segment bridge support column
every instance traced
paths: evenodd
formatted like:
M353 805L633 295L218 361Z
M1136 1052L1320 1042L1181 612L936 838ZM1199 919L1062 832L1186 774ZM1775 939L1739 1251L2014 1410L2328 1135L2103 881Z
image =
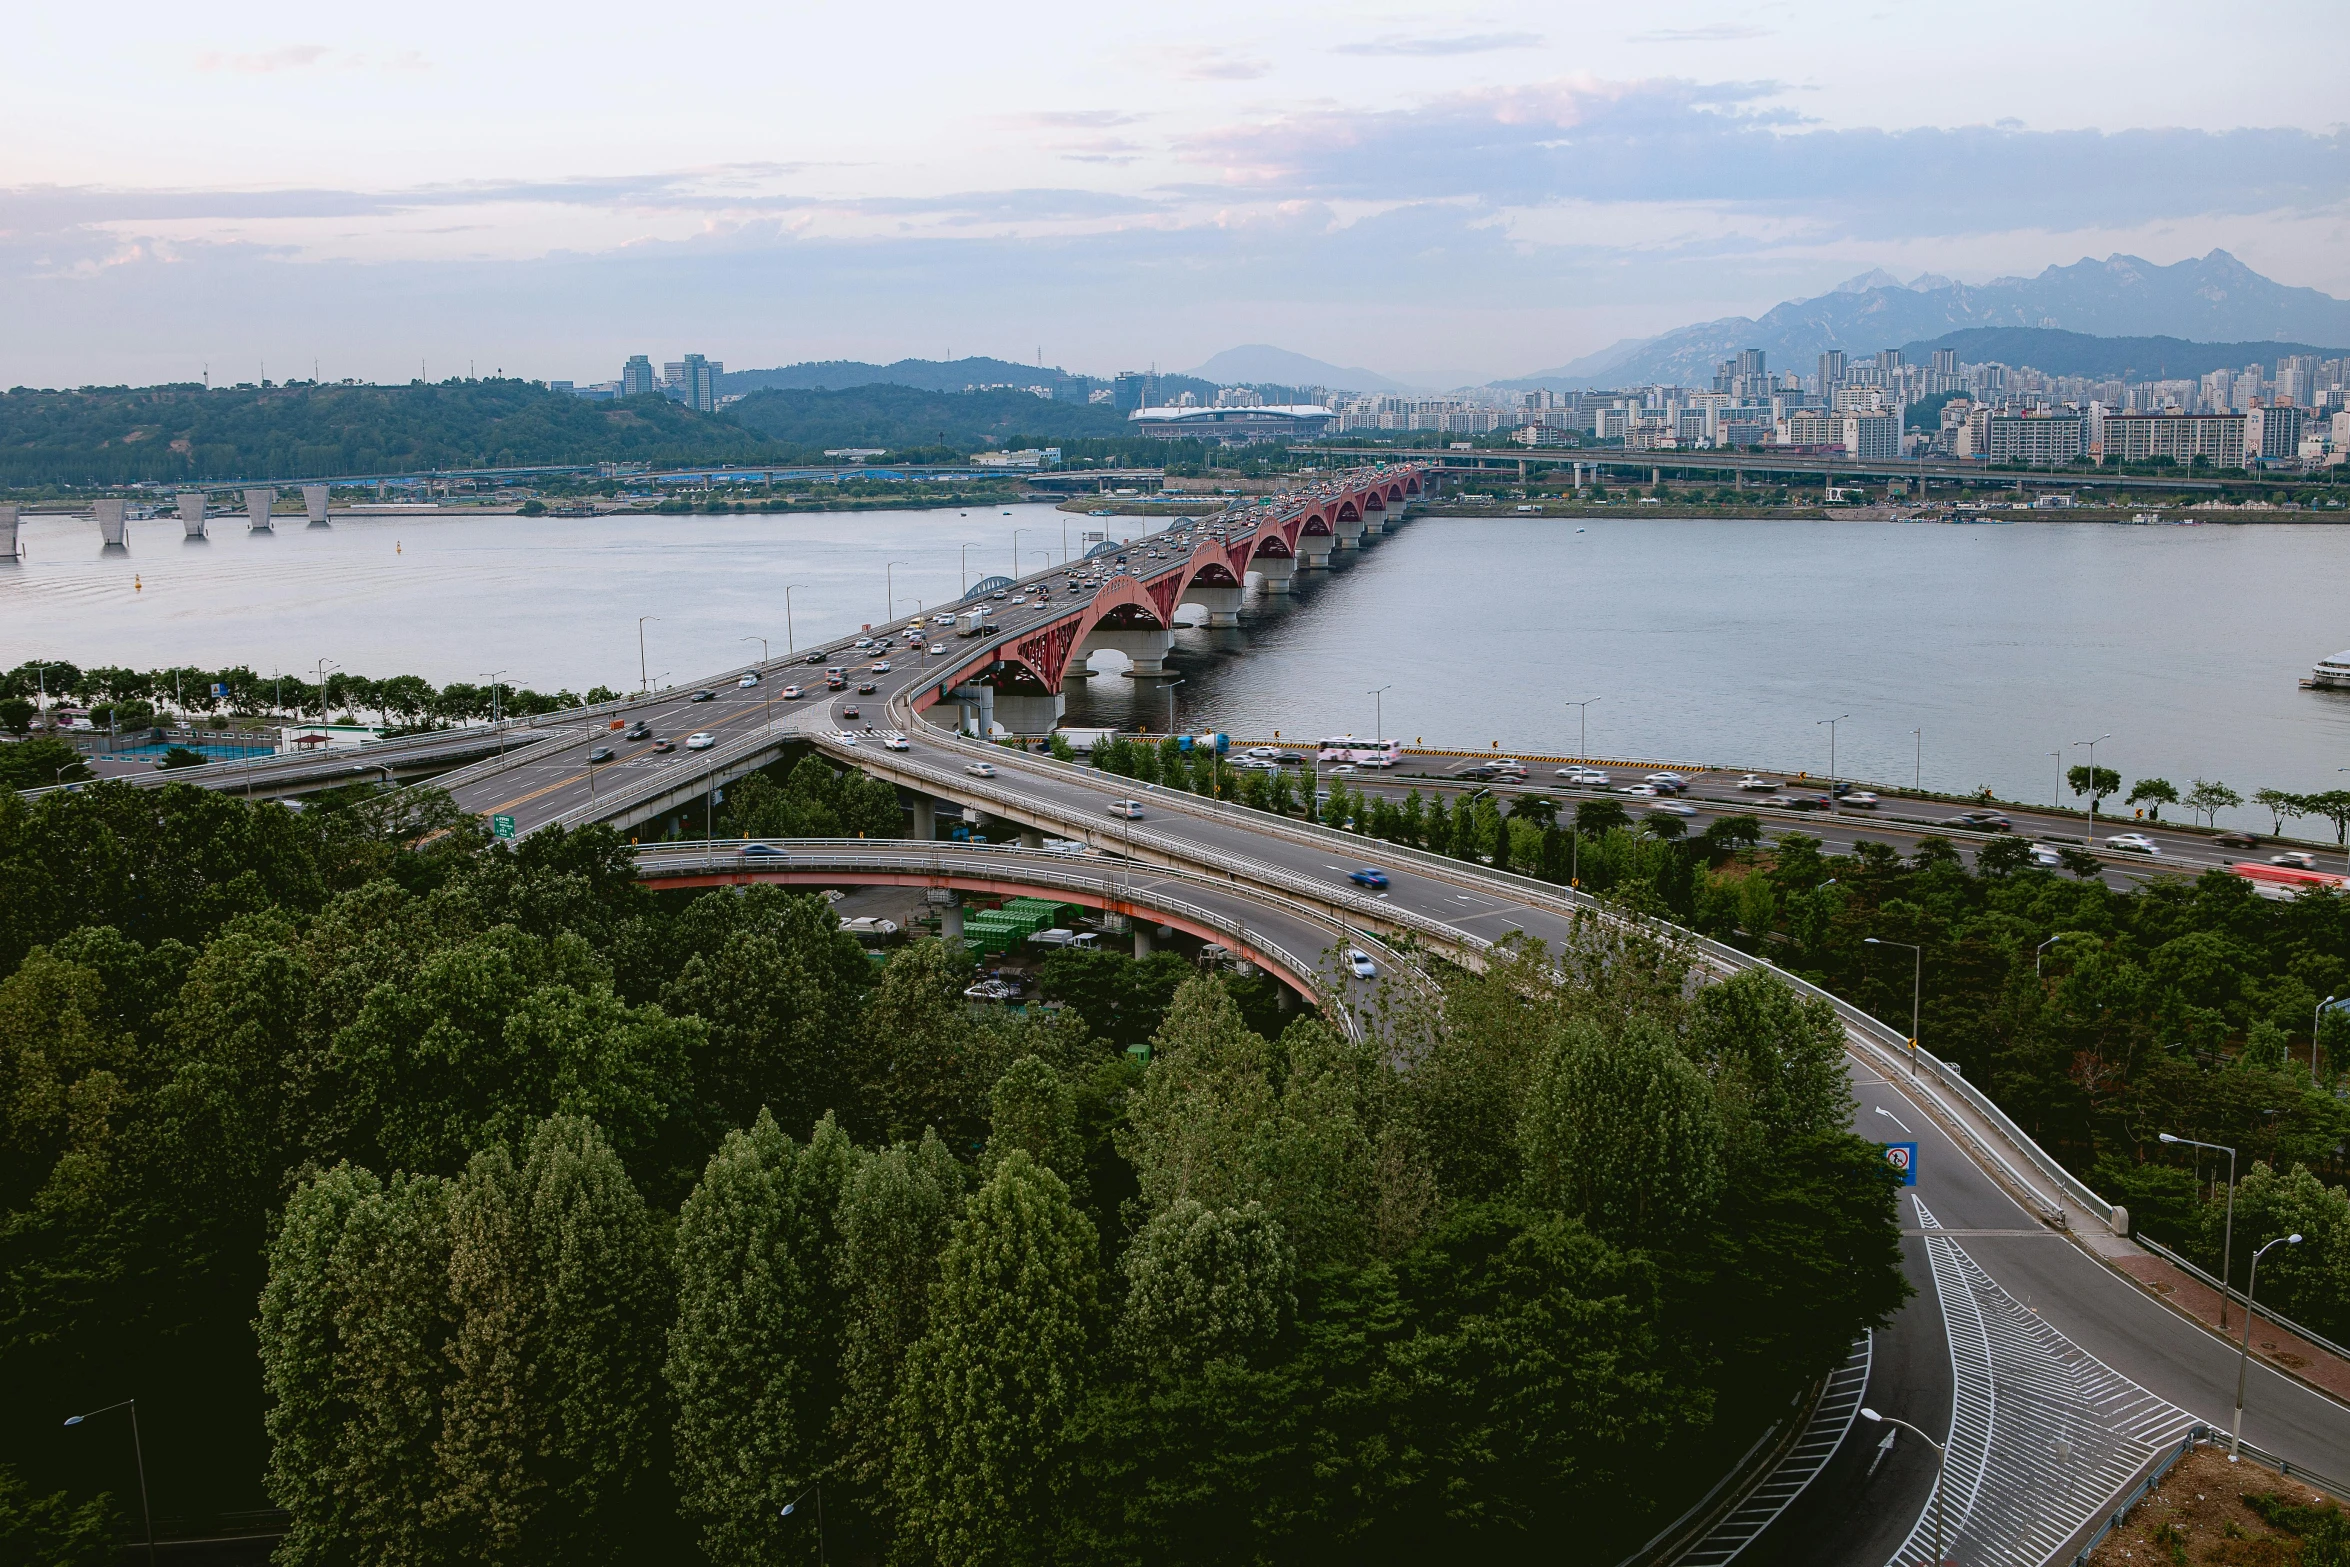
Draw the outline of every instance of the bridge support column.
M183 524L185 537L191 539L202 539L206 537L205 510L206 496L200 491L182 491L176 497L177 513Z
M252 488L243 491L248 518L249 531L272 531L271 510L276 498L275 489Z
M916 841L931 842L936 840L936 817L935 802L928 795L917 793L912 798L912 836Z
M1336 526L1335 548L1339 551L1359 550L1366 525L1361 519L1353 521L1340 521Z
M1041 735L1049 733L1057 724L1065 709L1065 700L1061 693L1029 694L998 692L994 703L995 717L1010 733L1017 735Z
M982 739L991 738L994 718L995 689L984 685L966 685L952 688L947 694L959 704L961 711L960 727L964 733Z
M1132 927L1133 937L1133 955L1138 960L1150 957L1152 950L1152 944L1150 927L1139 919L1129 916L1134 922Z
M1183 602L1199 606L1206 612L1206 624L1211 627L1236 627L1240 624L1238 613L1242 599L1242 589L1238 586L1193 585L1187 593Z
M1388 530L1388 514L1384 512L1374 512L1365 514L1363 534L1364 538L1373 538L1381 536Z
M1297 570L1302 571L1320 571L1329 569L1330 561L1336 542L1332 536L1324 534L1301 534L1297 541Z
M120 499L100 499L93 502L94 515L101 532L103 544L108 547L121 547L127 542L127 526L125 520L125 502Z
M960 939L963 934L963 913L959 894L950 892L948 902L940 908L941 938L946 939Z
M1288 556L1260 556L1251 562L1251 567L1261 578L1265 593L1275 595L1290 595L1293 591L1293 579L1299 564L1297 560Z
M1081 653L1097 648L1109 648L1124 654L1131 662L1130 676L1134 678L1156 678L1165 675L1164 659L1172 646L1172 633L1162 628L1142 627L1120 628L1097 627L1089 637Z
M325 485L304 485L302 490L309 526L326 526L328 522L329 487Z
M19 509L15 503L0 504L0 560L15 560L21 558L22 552L18 537Z
M1019 833L1019 841L1022 848L1041 850L1044 846L1044 833L1039 829L1023 826Z

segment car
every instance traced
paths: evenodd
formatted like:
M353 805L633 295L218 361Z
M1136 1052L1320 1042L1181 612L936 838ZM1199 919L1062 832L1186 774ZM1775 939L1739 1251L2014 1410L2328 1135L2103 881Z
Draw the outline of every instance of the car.
M846 678L836 674L827 676L825 683L826 689L836 691L846 689Z
M2126 832L2109 836L2105 841L2106 847L2137 853L2157 855L2161 852L2159 846L2149 836L2134 832Z
M670 754L676 749L673 742L665 738L653 740L650 750L653 754Z
M2318 863L2315 855L2306 851L2287 851L2270 857L2268 863L2277 865L2314 871L2318 869Z
M1342 764L1328 770L1333 775L1357 775L1361 770L1353 764Z
M757 686L760 682L760 677L757 672L746 672L737 682L739 688L748 688Z
M877 683L869 679L858 683L856 690L859 695L870 695L877 693Z
M2246 849L2256 847L2258 842L2254 835L2238 831L2229 831L2217 835L2215 841L2222 846Z
M2030 849L2031 859L2036 866L2047 868L2061 867L2063 863L2061 851L2057 847L2043 843L2034 843Z
M627 729L624 734L623 738L631 742L644 740L650 738L651 732L648 725L640 721Z
M801 699L805 694L804 688L797 684L788 684L777 694L783 699L788 701Z
M1622 786L1615 790L1616 793L1628 796L1651 799L1659 797L1660 790L1654 785L1642 783Z
M1772 781L1758 774L1749 773L1740 777L1735 786L1738 790L1751 791L1767 791L1774 790L1779 786Z
M1798 812L1821 811L1829 809L1831 803L1826 796L1790 795L1775 797L1762 803L1781 809Z
M851 746L859 744L859 735L844 729L836 729L833 733L833 738L840 743Z
M715 744L716 737L712 732L702 731L690 735L685 742L687 750L707 750Z
M1668 771L1661 771L1647 775L1644 781L1661 787L1669 784L1677 791L1686 787L1688 781L1685 775Z
M1280 770L1278 764L1268 759L1244 755L1228 764L1236 771L1275 772Z
M852 704L844 707L840 711L840 716L845 720L855 720L861 717L860 707Z
M823 650L818 650L806 656L804 662L811 665L821 665L827 655Z
M1144 815L1143 807L1139 801L1129 799L1110 802L1106 808L1108 813L1129 821L1142 819Z
M1349 948L1346 955L1349 969L1356 978L1368 980L1377 977L1377 968L1369 955L1360 949Z
M874 646L874 639L870 637L860 637L852 643L853 648L860 650L868 649Z
M1304 766L1305 758L1301 753L1294 751L1281 751L1274 758L1276 764L1282 766Z
M694 691L688 700L694 703L708 702L714 700L716 693L709 689L702 689Z
M742 845L738 852L742 858L776 858L784 855L784 850L762 842L750 842Z
M2012 832L2012 823L2009 818L1995 811L1968 811L1943 819L1940 825L1965 830L1988 832Z
M928 650L929 654L935 656L942 656L948 651L945 643L933 643Z
M889 673L892 667L891 662L886 659L873 662L870 667L872 671L877 674Z
M965 772L972 776L983 778L993 778L998 776L998 770L993 764L985 762L977 762L966 765Z
M1611 781L1610 775L1603 771L1586 767L1569 767L1558 770L1556 775L1575 787L1608 787Z
M1370 867L1361 867L1349 873L1349 880L1355 885L1375 890L1386 889L1389 885L1389 879L1386 873L1378 869Z
M910 742L903 733L891 732L883 738L884 747L893 751L910 751Z
M1007 598L1007 593L1003 590L997 590L990 595L991 600L1003 600Z
M1254 746L1247 749L1243 754L1249 758L1270 759L1275 757L1279 754L1277 748L1269 746Z
M1879 797L1872 792L1864 790L1853 790L1841 796L1841 804L1856 808L1873 809L1879 804Z
M1696 807L1682 801L1666 799L1659 801L1650 807L1651 813L1662 813L1680 817L1693 817L1699 813Z
M615 756L615 752L609 746L601 746L592 750L586 759L590 765L611 762Z

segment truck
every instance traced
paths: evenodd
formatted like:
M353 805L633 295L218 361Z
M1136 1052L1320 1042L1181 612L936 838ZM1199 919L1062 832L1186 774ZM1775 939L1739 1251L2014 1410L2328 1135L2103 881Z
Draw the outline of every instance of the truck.
M991 613L986 607L961 612L955 617L957 634L966 637L979 635L994 629Z

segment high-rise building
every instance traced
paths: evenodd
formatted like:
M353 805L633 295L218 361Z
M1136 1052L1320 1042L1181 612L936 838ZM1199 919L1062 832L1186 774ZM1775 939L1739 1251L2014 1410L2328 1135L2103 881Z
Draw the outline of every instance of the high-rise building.
M1904 366L1904 357L1901 349L1881 349L1875 357L1876 366L1881 375L1890 377Z
M1956 349L1938 349L1933 351L1932 370L1936 375L1947 376L1956 376L1958 372L1958 354Z
M1843 382L1847 366L1847 356L1843 350L1829 350L1820 354L1818 361L1818 385L1816 389L1823 397L1832 395L1837 386Z
M659 389L648 355L631 355L623 369L620 382L620 392L623 397L655 394Z
M685 356L681 400L699 411L714 412L718 404L719 380L723 373L722 363L697 354L689 354Z
M1738 354L1736 374L1742 377L1759 378L1766 375L1766 352L1760 349L1745 349Z
M1123 372L1113 378L1114 405L1121 413L1130 413L1140 408L1156 405L1156 376L1142 372Z

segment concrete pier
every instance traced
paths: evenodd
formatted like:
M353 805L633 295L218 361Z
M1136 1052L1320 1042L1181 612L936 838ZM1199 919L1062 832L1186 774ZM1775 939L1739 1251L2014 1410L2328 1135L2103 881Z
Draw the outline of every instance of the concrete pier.
M1260 555L1250 563L1253 570L1261 577L1266 594L1279 595L1293 594L1293 583L1298 564L1294 557Z
M1298 571L1323 571L1330 569L1330 560L1338 541L1331 535L1301 533L1296 542Z
M0 504L0 560L14 560L22 558L22 549L18 534L19 520L19 507L14 503Z
M1211 627L1235 627L1239 625L1239 611L1242 599L1242 588L1238 585L1212 585L1196 583L1185 592L1183 603L1200 607L1206 614L1205 624Z
M202 539L207 537L205 513L207 496L201 491L180 491L176 498L177 514L183 525L185 537L189 539Z
M1081 655L1097 649L1108 648L1124 654L1131 662L1129 676L1135 678L1156 678L1165 675L1164 658L1172 647L1172 634L1168 629L1151 627L1108 627L1096 626L1079 651Z
M125 519L125 502L120 499L102 499L93 502L93 512L100 529L103 543L107 547L123 547L127 542L127 525Z
M302 492L309 525L315 527L328 525L329 487L322 484L302 486Z
M272 532L271 509L277 496L275 490L267 488L250 488L243 492L248 518L249 531Z
M936 804L930 796L916 793L911 800L912 816L912 836L914 840L924 842L936 841Z
M947 695L958 704L961 710L960 726L964 733L980 739L992 738L992 727L995 721L994 707L996 694L993 688L982 684L958 686L951 689Z
M1065 699L1061 693L1018 693L998 690L994 700L994 721L1003 725L1008 732L1017 735L1046 735L1057 725L1065 710Z

